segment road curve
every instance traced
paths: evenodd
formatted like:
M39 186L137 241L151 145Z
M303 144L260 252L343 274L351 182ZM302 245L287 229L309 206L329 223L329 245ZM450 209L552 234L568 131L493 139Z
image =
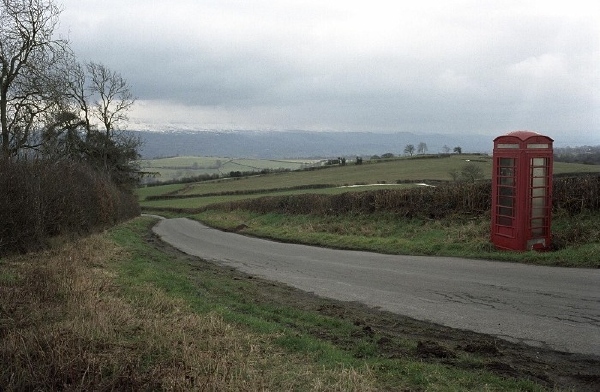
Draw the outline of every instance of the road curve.
M456 328L470 330L499 337L511 341L567 352L600 355L600 269L571 269L454 258L386 255L366 252L336 250L300 245L279 243L211 229L197 222L183 218L160 220L152 230L164 241L186 253L268 279L282 282L317 295L345 301L356 301L396 313Z

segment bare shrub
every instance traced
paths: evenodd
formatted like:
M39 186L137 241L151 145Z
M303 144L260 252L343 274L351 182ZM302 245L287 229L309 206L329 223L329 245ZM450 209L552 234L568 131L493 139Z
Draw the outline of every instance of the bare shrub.
M553 205L555 209L564 211L570 214L577 214L587 210L594 211L600 210L600 175L586 175L584 176L576 176L556 179L553 184Z
M131 217L139 215L140 210L134 195L117 188L108 177L89 168L83 164L67 161L56 161L34 160L22 162L12 162L5 160L0 163L0 231L0 255L12 252L24 252L42 248L49 237L62 234L85 234L108 226Z

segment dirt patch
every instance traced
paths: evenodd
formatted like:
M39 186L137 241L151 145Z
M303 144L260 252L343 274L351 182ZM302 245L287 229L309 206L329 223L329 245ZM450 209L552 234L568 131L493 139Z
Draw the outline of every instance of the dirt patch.
M429 323L367 306L357 302L346 302L323 298L291 287L281 283L266 280L243 273L229 267L222 267L185 254L164 243L150 231L147 237L148 243L164 252L171 254L175 260L189 264L195 269L226 276L234 280L252 281L252 302L279 306L288 306L349 321L357 327L350 337L334 336L327 327L315 327L308 332L321 339L326 340L341 348L350 350L356 343L356 338L367 337L376 342L377 354L384 358L408 358L460 368L484 369L500 376L531 380L550 389L585 391L600 391L600 356L567 353L510 342L491 336ZM465 358L476 358L476 361L465 361Z

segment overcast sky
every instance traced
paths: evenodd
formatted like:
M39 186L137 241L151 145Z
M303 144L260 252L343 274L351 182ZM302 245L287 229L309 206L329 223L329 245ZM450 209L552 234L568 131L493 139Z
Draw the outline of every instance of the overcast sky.
M463 0L365 1L341 0L103 0L62 0L61 35L67 35L81 61L98 61L121 73L130 83L138 99L130 117L136 124L179 124L208 129L293 129L347 131L390 131L497 134L519 129L534 130L558 139L574 136L600 140L600 1Z

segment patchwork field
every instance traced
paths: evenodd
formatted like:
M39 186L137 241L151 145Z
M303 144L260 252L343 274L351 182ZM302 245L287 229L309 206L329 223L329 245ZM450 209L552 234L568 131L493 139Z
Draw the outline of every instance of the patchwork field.
M319 164L319 160L278 160L256 159L239 159L219 157L203 157L184 156L155 159L141 160L140 165L142 170L149 173L153 173L155 175L146 179L146 183L159 182L164 182L205 175L217 175L221 176L228 175L232 172L251 172L272 171L298 170Z
M224 178L200 182L144 187L139 190L140 201L143 207L161 207L190 208L201 207L210 204L269 195L283 195L305 193L335 194L347 192L355 192L387 188L395 189L420 184L434 185L438 182L453 181L452 173L460 172L467 164L481 169L482 179L491 179L492 161L489 156L463 154L459 155L403 158L390 160L368 161L361 165L329 166L307 170L271 173L239 178ZM163 170L184 170L184 165L191 166L195 161L199 166L217 162L215 158L203 158L183 157L145 161L151 167ZM600 166L555 162L554 173L559 175L570 173L600 173ZM239 160L257 168L261 167L273 169L278 161L262 160ZM174 195L187 198L163 200L148 200L159 195ZM289 160L288 165L296 165L300 168L316 163L310 161L293 163Z

